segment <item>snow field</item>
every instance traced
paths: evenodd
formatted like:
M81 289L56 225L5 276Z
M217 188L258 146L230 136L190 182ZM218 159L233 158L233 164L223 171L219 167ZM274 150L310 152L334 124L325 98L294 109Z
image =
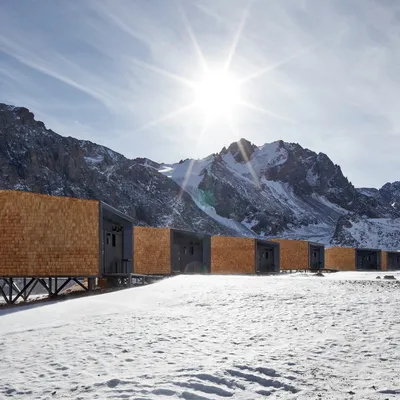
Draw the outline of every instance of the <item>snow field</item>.
M178 276L144 287L60 302L0 310L0 398L37 399L237 399L391 399L400 396L400 321L399 317L400 281L376 280L385 273L340 272L319 278L305 273L271 277L207 276Z

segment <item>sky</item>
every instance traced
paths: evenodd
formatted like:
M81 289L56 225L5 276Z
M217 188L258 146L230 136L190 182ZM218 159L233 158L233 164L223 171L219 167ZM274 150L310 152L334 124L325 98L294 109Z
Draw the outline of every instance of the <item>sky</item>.
M49 128L63 135L89 140L107 146L129 158L146 157L158 162L171 163L187 158L202 158L243 137L258 145L278 140L295 142L314 151L325 153L342 168L344 174L357 187L379 187L388 182L400 180L399 136L400 132L400 78L398 72L400 57L400 3L394 0L120 0L22 0L14 1L0 0L0 102L29 108ZM209 118L209 111L196 105L197 87L213 71L223 71L240 84L241 103L234 105L228 117Z

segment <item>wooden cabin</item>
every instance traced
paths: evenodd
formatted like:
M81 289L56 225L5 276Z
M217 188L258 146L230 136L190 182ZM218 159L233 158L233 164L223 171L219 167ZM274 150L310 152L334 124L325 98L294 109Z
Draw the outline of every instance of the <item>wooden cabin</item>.
M200 273L210 273L210 235L189 232L170 228L134 227L134 270L136 274L162 275Z
M299 240L279 239L271 239L272 242L276 242L280 244L280 270L313 270L317 271L325 267L324 256L324 245L312 242Z
M346 271L364 270L368 271L373 270L383 270L382 257L382 251L377 249L355 248L336 247L332 247L325 250L325 259L326 267L339 270Z
M211 239L211 273L216 274L262 274L279 273L280 269L280 247L278 243L252 238L233 237L221 236L213 236Z
M132 272L133 232L132 219L102 202L16 191L0 190L0 277L94 277L118 274L126 274Z

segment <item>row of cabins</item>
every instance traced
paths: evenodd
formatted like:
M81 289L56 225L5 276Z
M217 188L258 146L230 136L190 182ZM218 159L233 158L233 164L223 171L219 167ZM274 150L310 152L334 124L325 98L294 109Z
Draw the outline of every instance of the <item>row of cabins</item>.
M0 277L93 277L122 276L133 273L147 275L165 275L185 273L240 274L260 274L277 273L281 270L304 270L324 268L343 270L375 270L400 269L400 253L366 249L334 248L325 249L323 245L306 241L272 239L268 241L251 238L212 236L167 228L134 227L132 219L101 201L84 200L16 191L0 191Z

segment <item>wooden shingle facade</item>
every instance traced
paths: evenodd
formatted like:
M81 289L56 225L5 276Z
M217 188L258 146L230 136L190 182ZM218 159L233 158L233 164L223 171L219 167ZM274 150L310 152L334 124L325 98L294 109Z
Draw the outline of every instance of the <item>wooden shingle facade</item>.
M325 264L327 268L336 269L342 271L352 271L356 270L356 261L355 257L356 257L355 249L353 248L336 247L332 247L325 250Z
M113 268L123 270L123 262L128 269L133 257L128 258L132 251L132 221L107 205L98 201L85 200L24 192L23 191L0 191L0 277L95 277L113 272ZM123 261L126 254L126 261Z
M211 239L211 274L245 274L268 273L275 273L279 272L280 264L280 257L279 244L250 238L219 236L213 236Z
M189 232L170 228L134 227L134 270L136 274L155 275L187 274L192 273L210 273L210 236L205 234Z
M325 262L327 268L336 269L342 271L350 271L361 270L365 271L374 270L386 270L387 263L385 254L381 250L377 249L355 248L332 247L325 250Z
M140 227L134 226L134 272L138 274L151 275L167 275L171 274L171 261L170 228L160 228Z
M271 239L271 241L279 243L281 255L280 262L280 270L316 270L323 269L325 266L324 245L312 242L299 240L279 239Z

